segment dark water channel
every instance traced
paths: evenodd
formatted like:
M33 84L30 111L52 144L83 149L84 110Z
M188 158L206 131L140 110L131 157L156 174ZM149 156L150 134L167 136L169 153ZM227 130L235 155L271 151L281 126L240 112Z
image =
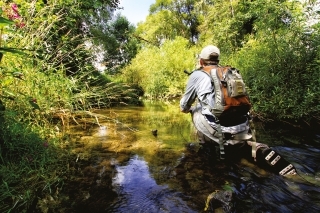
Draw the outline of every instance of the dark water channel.
M283 136L272 134L265 129L258 128L258 141L266 142L296 167L299 174L295 177L283 177L258 167L254 163L244 160L222 162L217 160L209 153L202 150L193 134L193 129L189 115L180 113L176 103L167 105L152 103L146 103L145 107L127 107L97 111L100 127L96 126L84 130L76 127L72 129L72 145L76 148L72 151L77 153L76 169L70 182L66 183L64 192L66 199L60 205L64 212L93 212L138 213L178 212L263 212L267 213L302 212L315 213L320 211L320 148L314 145L288 143ZM224 208L226 204L231 208ZM300 139L298 134L295 139Z

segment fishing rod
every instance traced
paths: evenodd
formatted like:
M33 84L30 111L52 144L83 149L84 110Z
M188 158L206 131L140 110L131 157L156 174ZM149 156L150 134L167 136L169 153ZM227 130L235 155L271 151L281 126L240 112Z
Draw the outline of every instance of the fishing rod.
M191 75L193 73L186 70L184 70L183 72L188 75Z

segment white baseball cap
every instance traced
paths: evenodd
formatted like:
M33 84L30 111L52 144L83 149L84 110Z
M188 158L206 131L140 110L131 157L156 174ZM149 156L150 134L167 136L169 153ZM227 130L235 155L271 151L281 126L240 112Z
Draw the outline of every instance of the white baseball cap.
M209 59L211 54L214 53L218 54L220 57L220 52L219 48L213 45L209 45L205 47L204 47L201 52L199 56L200 58L205 59Z

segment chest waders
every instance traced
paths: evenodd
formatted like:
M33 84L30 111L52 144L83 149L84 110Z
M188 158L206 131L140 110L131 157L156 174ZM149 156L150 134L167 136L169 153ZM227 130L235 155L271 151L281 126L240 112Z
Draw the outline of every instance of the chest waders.
M217 138L218 140L219 141L213 140L218 143L219 147L219 155L221 160L224 160L225 158L224 140L222 129L219 119L215 117L215 119L216 129L211 126L205 118L205 116L201 114L201 115L202 116L198 117L201 121L202 125L207 129L211 136ZM207 105L203 106L205 105L199 101L201 108L206 108L210 109L211 108Z

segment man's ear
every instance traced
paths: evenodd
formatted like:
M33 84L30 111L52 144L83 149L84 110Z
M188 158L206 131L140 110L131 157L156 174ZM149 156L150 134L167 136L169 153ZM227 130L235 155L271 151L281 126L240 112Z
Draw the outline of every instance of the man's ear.
M199 59L199 64L203 67L204 66L204 62L202 58Z

